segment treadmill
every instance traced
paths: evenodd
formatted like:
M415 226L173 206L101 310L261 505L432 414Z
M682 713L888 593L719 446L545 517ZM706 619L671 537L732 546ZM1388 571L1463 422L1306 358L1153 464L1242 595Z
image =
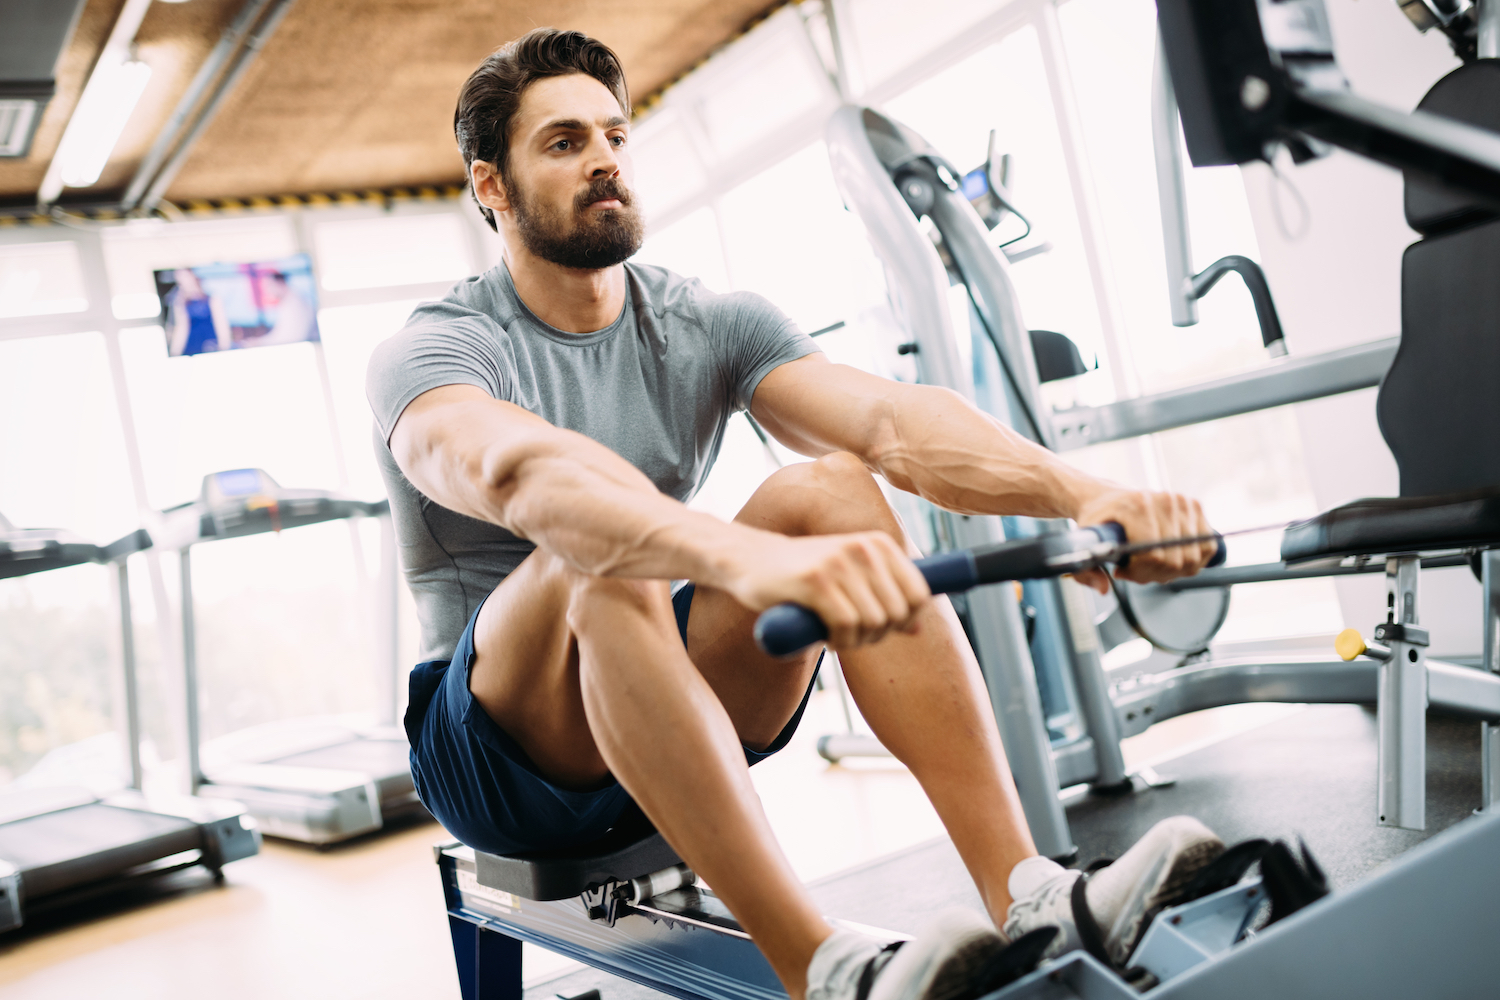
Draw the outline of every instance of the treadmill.
M131 782L127 788L104 796L87 787L7 787L0 790L0 933L14 930L40 911L78 902L140 880L202 864L219 878L224 864L259 853L260 832L239 804L227 799L210 801L183 796L147 796L142 793L139 710L127 563L128 556L151 546L151 537L141 529L102 548L54 529L16 529L0 515L0 580L88 563L113 564L117 575L120 607L125 728Z
M159 546L178 550L181 559L183 648L186 681L189 770L194 795L242 801L265 834L325 846L377 830L394 819L428 815L418 798L410 772L408 740L395 719L398 668L395 635L396 563L388 500L366 502L325 491L285 489L262 469L235 469L206 475L198 499L161 512L162 522L154 533ZM381 523L382 555L374 620L377 637L377 676L381 678L376 724L356 727L339 720L317 717L285 720L241 730L207 744L201 744L195 619L191 575L191 552L194 545L337 520L375 516Z

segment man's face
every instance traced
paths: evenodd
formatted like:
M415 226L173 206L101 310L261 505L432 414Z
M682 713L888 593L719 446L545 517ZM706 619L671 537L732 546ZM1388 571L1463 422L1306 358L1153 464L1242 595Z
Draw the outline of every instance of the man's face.
M589 75L574 74L538 80L527 88L513 120L508 175L505 182L517 234L528 252L563 267L592 270L616 266L638 251L644 236L644 225L629 186L634 173L627 149L629 124L611 91Z

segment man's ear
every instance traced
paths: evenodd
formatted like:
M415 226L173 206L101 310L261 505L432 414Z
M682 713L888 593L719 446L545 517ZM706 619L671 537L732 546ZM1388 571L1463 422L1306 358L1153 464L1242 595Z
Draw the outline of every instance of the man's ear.
M494 165L484 161L475 160L471 163L470 170L472 188L478 201L486 207L497 213L509 212L510 204L507 191Z

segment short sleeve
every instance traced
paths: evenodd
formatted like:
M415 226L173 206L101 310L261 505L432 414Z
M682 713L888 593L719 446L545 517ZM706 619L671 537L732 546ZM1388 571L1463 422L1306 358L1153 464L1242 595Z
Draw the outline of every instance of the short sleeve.
M387 441L400 415L413 399L431 389L450 384L473 384L498 399L508 399L514 386L514 366L502 344L503 333L492 319L447 301L421 304L402 330L376 347L367 369L366 394L382 434Z
M720 348L728 383L736 408L748 410L756 389L763 378L780 365L819 352L815 342L775 305L760 295L748 291L716 296L709 310L709 324Z

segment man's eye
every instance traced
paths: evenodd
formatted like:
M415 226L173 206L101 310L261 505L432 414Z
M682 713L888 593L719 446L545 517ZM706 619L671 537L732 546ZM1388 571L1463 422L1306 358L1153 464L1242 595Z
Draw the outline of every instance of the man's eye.
M615 136L611 138L611 142L617 147L623 147L626 143L626 138L623 136Z
M554 143L552 148L562 151L570 147L570 140L562 139Z

